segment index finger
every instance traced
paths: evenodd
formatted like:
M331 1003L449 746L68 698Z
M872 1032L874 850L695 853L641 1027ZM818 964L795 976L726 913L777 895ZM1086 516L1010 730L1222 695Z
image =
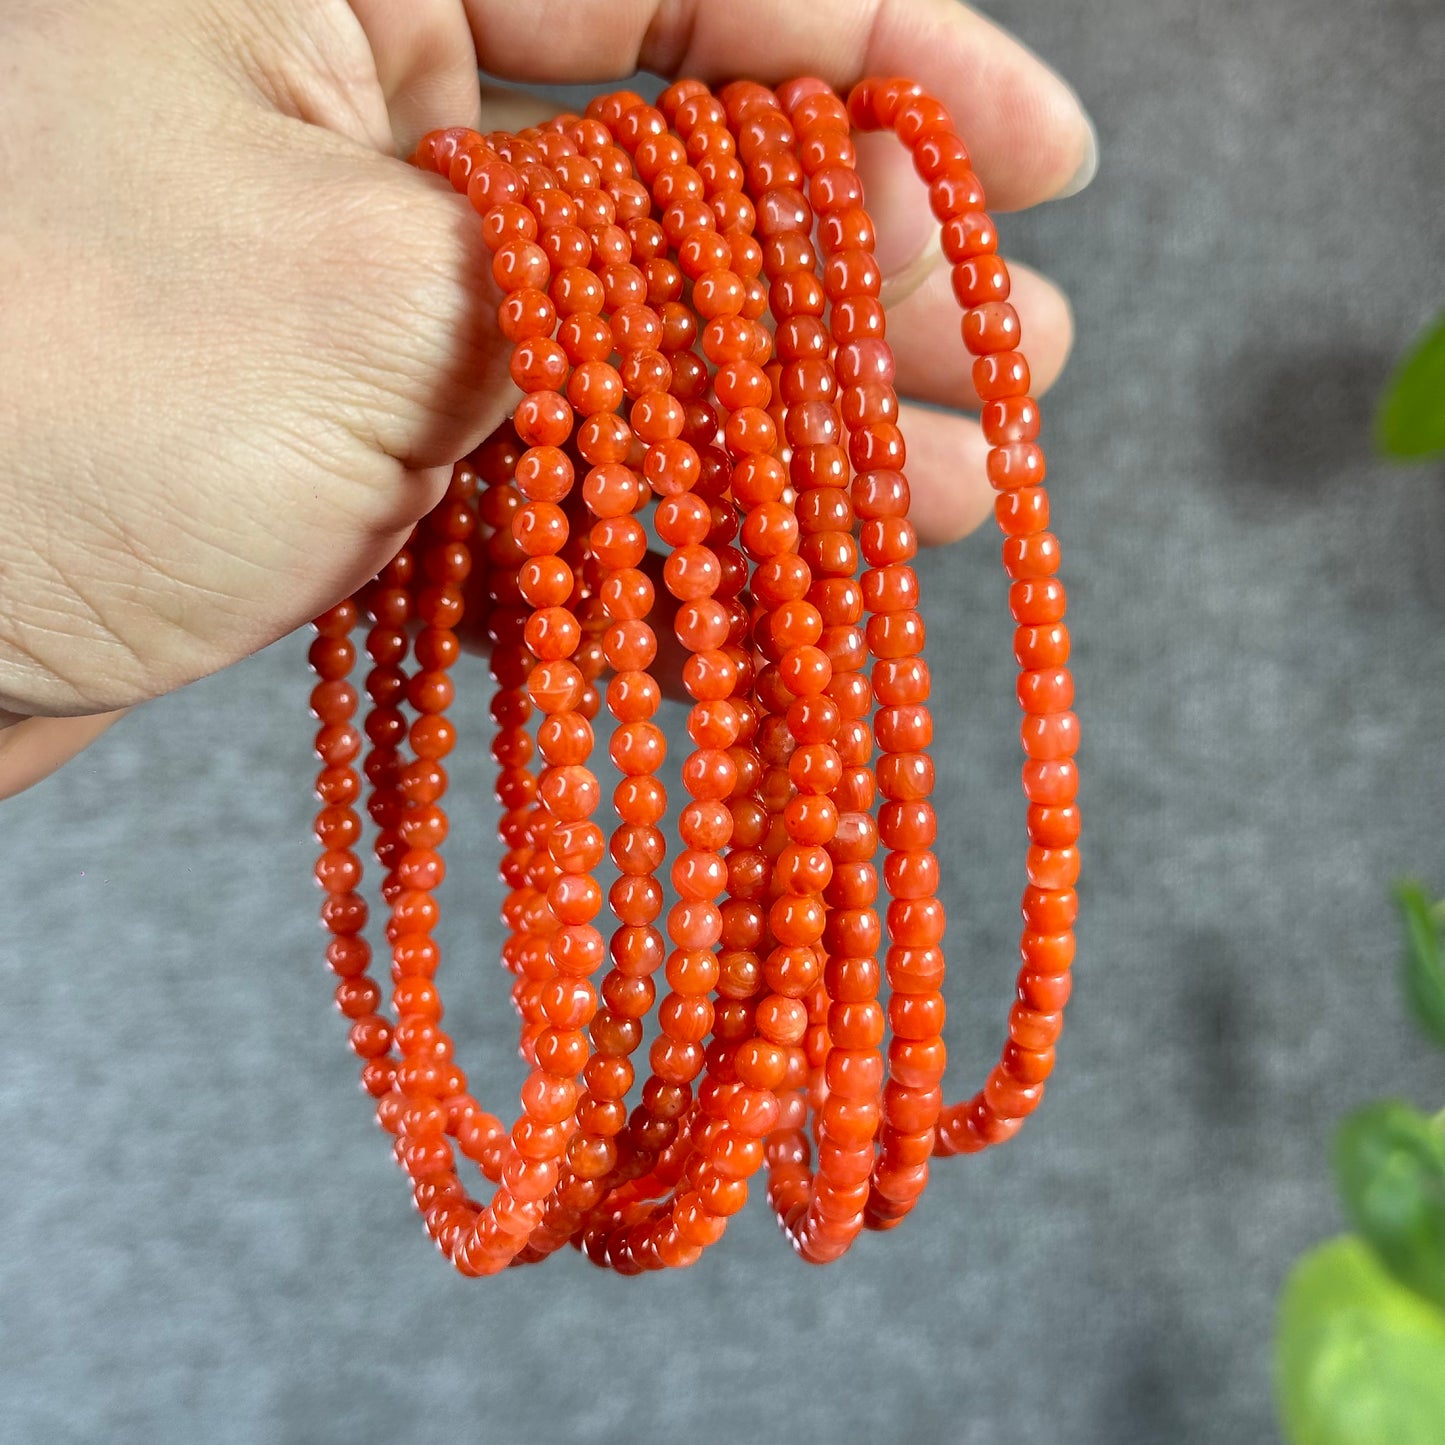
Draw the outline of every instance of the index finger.
M1008 210L1081 189L1092 173L1096 151L1092 128L1074 92L1058 75L1000 27L955 0L648 0L543 0L523 6L508 0L465 0L482 69L505 79L545 83L583 82L627 76L639 67L711 81L744 77L772 84L799 74L817 75L843 91L867 74L902 75L919 82L948 106L972 153L992 206Z

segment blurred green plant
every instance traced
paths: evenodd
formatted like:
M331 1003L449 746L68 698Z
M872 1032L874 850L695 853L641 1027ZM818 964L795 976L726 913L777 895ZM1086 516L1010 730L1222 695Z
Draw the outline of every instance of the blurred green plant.
M1291 1445L1445 1445L1445 1110L1431 1118L1403 1100L1391 1099L1364 1106L1346 1117L1335 1132L1333 1165L1343 1209L1355 1232L1325 1242L1299 1260L1284 1285L1275 1329L1275 1392L1284 1433ZM1375 418L1375 445L1387 457L1412 461L1445 455L1445 318L1444 313L1408 352L1389 380ZM1393 890L1405 937L1402 988L1409 1011L1428 1039L1445 1049L1445 902L1433 902L1421 883L1406 879Z
M1420 1026L1440 1044L1445 1047L1445 964L1442 960L1440 929L1443 920L1441 905L1432 905L1426 890L1418 882L1408 880L1396 886L1395 896L1403 915L1407 933L1407 947L1405 951L1404 984L1407 1001Z
M1387 1099L1356 1110L1341 1123L1335 1137L1333 1163L1342 1205L1355 1232L1326 1242L1300 1260L1285 1283L1277 1323L1275 1365L1276 1396L1286 1439L1293 1445L1445 1445L1445 1111L1431 1118L1404 1101ZM1445 904L1433 903L1421 884L1408 880L1394 890L1405 937L1403 990L1414 1020L1431 1040L1445 1048Z
M1390 378L1376 416L1375 431L1377 447L1384 455L1401 460L1422 460L1445 453L1445 314L1413 346Z

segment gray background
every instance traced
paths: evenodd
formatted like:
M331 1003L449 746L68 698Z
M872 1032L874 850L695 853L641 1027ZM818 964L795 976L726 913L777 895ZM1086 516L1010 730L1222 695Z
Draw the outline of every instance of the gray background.
M487 1283L456 1279L429 1248L355 1081L315 931L303 642L297 638L127 720L75 765L4 809L0 841L4 1060L0 1090L0 1435L5 1441L590 1442L1229 1442L1273 1440L1267 1363L1273 1299L1292 1258L1339 1225L1324 1158L1333 1119L1380 1092L1442 1102L1445 1069L1404 1023L1393 984L1397 944L1385 883L1406 870L1443 884L1440 642L1445 505L1440 468L1396 472L1370 460L1369 411L1392 358L1445 299L1445 163L1440 159L1445 16L1436 0L1093 1L990 8L1073 79L1100 125L1103 172L1083 198L1005 224L1014 252L1060 277L1077 302L1076 361L1046 408L1086 730L1087 890L1076 998L1047 1106L1010 1148L942 1166L914 1220L826 1271L797 1264L757 1204L697 1269L622 1282L570 1256ZM1022 842L1003 592L990 536L924 563L946 739L939 751L956 978L949 1032L958 1088L970 1087L996 1045L1007 997ZM479 807L447 888L452 1018L480 1085L506 1100L517 1084Z

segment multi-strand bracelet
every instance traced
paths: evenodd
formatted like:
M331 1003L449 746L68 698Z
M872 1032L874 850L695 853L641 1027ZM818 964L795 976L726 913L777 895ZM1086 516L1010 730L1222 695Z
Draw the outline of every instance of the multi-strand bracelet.
M1009 1139L1042 1098L1069 993L1078 870L1077 729L1039 426L1008 275L971 161L942 104L904 80L865 80L843 101L821 80L781 85L674 83L653 106L625 91L520 135L444 130L422 140L414 164L448 179L479 213L521 400L510 423L454 469L450 490L376 580L316 620L319 878L337 1001L430 1235L463 1274L489 1274L571 1244L622 1273L690 1264L723 1234L761 1170L782 1229L807 1261L835 1260L863 1230L896 1226L922 1193L932 1159ZM1019 980L1001 1058L974 1097L944 1104L944 959L926 662L903 441L874 244L851 135L886 127L909 148L940 225L982 414L1015 633L1029 839ZM436 932L458 633L466 610L490 643L507 966L528 1072L511 1127L475 1101L442 1023ZM657 631L671 627L689 707L676 842L666 838ZM392 987L389 1015L370 967L362 877L362 802L374 823ZM458 1152L495 1186L482 1204L458 1176ZM366 705L351 680L364 628ZM665 559L649 567L646 510ZM601 770L615 778L608 824ZM605 714L607 765L593 742Z

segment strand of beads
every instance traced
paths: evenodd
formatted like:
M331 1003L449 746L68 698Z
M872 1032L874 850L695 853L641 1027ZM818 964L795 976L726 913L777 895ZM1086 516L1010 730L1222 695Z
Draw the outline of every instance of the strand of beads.
M1077 725L1035 404L995 232L966 151L943 107L908 81L863 81L844 104L821 80L783 85L675 83L653 105L626 91L518 135L444 131L423 140L415 161L469 197L504 297L498 316L522 399L510 425L456 469L448 495L375 582L316 621L319 866L338 1004L431 1236L464 1274L542 1259L569 1241L622 1274L690 1263L721 1237L765 1162L772 1208L803 1259L835 1260L863 1230L895 1227L920 1197L932 1155L974 1151L1010 1137L1043 1095L1069 987L1078 864ZM1029 843L1018 990L1001 1059L973 1098L943 1106L944 951L924 637L894 368L851 131L884 128L909 147L941 227L979 396L1016 629ZM442 1026L436 940L453 668L464 609L480 606L491 657L507 966L529 1071L511 1129L473 1098ZM366 774L392 961L392 1020L369 976L361 866L354 627L370 618ZM681 656L689 742L666 918L657 635L663 598ZM601 829L593 728L604 666L615 825ZM486 1206L470 1198L456 1170L455 1147L496 1187ZM639 1102L627 1113L644 1023L658 1005ZM641 514L648 505L666 556L652 574ZM621 874L606 895L610 939L596 871L607 853Z
M1008 299L1010 283L980 186L944 107L913 84L894 82L860 84L849 98L850 115L859 130L889 128L910 149L942 231L944 254L951 263L954 293L963 308L962 341L977 358L973 370L975 388L985 403L981 420L989 444L988 478L1000 492L996 515L1006 538L1003 555L1016 627L1015 652L1021 671L1017 694L1026 715L1022 726L1029 839L1018 995L1001 1060L978 1093L940 1115L935 1153L972 1152L1011 1137L1042 1097L1069 992L1077 898L1079 816L1076 808L1078 723L1073 711L1064 587L1055 577L1059 563L1058 539L1050 533L1038 407L1029 393L1029 368L1019 349L1020 319ZM919 815L925 835L937 831L931 807Z
M769 263L804 287L801 297L778 297L792 326L779 335L786 423L801 534L800 553L812 578L802 605L809 632L828 661L826 686L815 698L804 695L784 656L779 665L786 696L790 779L798 790L783 815L793 848L811 843L825 926L812 968L822 976L811 997L807 1060L819 1168L810 1180L802 1149L790 1167L791 1190L773 1169L773 1206L802 1257L821 1263L844 1253L861 1227L874 1158L882 1021L878 995L876 883L873 855L870 685L862 670L867 661L852 505L837 366L838 351L881 326L880 275L872 256L872 236L853 162L846 112L833 92L803 80L778 93L733 86L734 103L772 147L772 184L788 183L787 224L770 238ZM822 771L823 784L811 786L808 775ZM785 173L780 167L790 152L797 158Z

